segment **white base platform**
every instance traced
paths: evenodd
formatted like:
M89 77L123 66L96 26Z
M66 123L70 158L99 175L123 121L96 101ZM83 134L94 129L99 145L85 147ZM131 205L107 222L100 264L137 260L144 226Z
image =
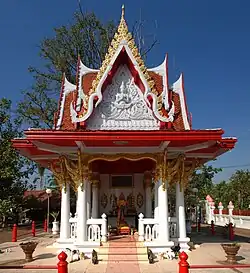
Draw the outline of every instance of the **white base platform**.
M170 250L173 245L174 247L174 242L172 241L163 242L161 241L151 241L149 242L144 242L144 246L145 246L151 249L154 254L157 254L168 251Z
M84 253L86 256L90 255L90 257L93 250L93 249L97 249L100 247L101 243L97 241L98 242L88 242L90 241L78 242L71 240L73 239L62 240L60 239L52 245L47 247L48 248L54 248L59 250L59 252L67 248L73 250L79 250L79 251Z

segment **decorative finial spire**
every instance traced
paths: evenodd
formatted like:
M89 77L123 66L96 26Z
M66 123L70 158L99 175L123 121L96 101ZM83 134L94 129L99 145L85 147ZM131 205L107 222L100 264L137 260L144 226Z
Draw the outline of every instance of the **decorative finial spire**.
M124 20L125 12L125 7L123 3L122 8L121 20Z

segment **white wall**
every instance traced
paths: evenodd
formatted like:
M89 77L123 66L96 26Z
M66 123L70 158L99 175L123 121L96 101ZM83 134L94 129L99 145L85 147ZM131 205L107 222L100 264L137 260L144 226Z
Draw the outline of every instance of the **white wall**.
M121 193L123 193L126 199L130 193L133 193L135 200L135 205L137 213L137 214L141 213L145 214L145 193L143 184L143 180L144 174L140 173L138 173L133 175L134 184L134 188L125 188L121 189L121 188L116 189L114 188L110 188L110 180L111 176L108 174L101 174L100 176L99 205L99 214L101 215L102 213L109 214L109 212L112 208L110 202L110 198L111 194L115 194L118 199ZM101 204L101 199L104 193L107 195L108 199L108 203L106 207L107 208L103 208ZM140 192L143 196L143 204L141 208L140 209L137 205L137 196Z

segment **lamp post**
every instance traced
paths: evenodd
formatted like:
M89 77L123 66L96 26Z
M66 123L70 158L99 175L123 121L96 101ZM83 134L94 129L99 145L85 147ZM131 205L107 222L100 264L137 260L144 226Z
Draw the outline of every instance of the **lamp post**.
M49 222L50 208L50 196L52 192L52 190L48 188L47 187L46 192L48 196L47 201L48 199L47 214L47 232L49 232Z
M198 189L197 188L193 188L192 190L195 195L195 210L196 224L196 232L198 232L198 204L197 197Z

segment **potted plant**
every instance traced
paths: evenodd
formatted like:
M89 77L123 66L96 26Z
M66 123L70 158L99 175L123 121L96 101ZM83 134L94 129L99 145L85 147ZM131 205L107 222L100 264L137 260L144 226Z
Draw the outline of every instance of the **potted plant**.
M56 235L59 234L59 221L57 221L57 218L59 214L59 212L52 212L51 215L54 219L54 221L52 223L52 234Z
M33 259L33 252L34 252L36 247L38 243L38 242L33 241L29 241L29 242L20 243L19 245L22 249L25 255L25 258L26 262L31 262Z
M227 243L229 244L225 243L221 244L222 247L226 254L227 259L226 262L231 264L235 264L237 263L236 258L236 256L241 246L237 243L236 242L232 243Z

